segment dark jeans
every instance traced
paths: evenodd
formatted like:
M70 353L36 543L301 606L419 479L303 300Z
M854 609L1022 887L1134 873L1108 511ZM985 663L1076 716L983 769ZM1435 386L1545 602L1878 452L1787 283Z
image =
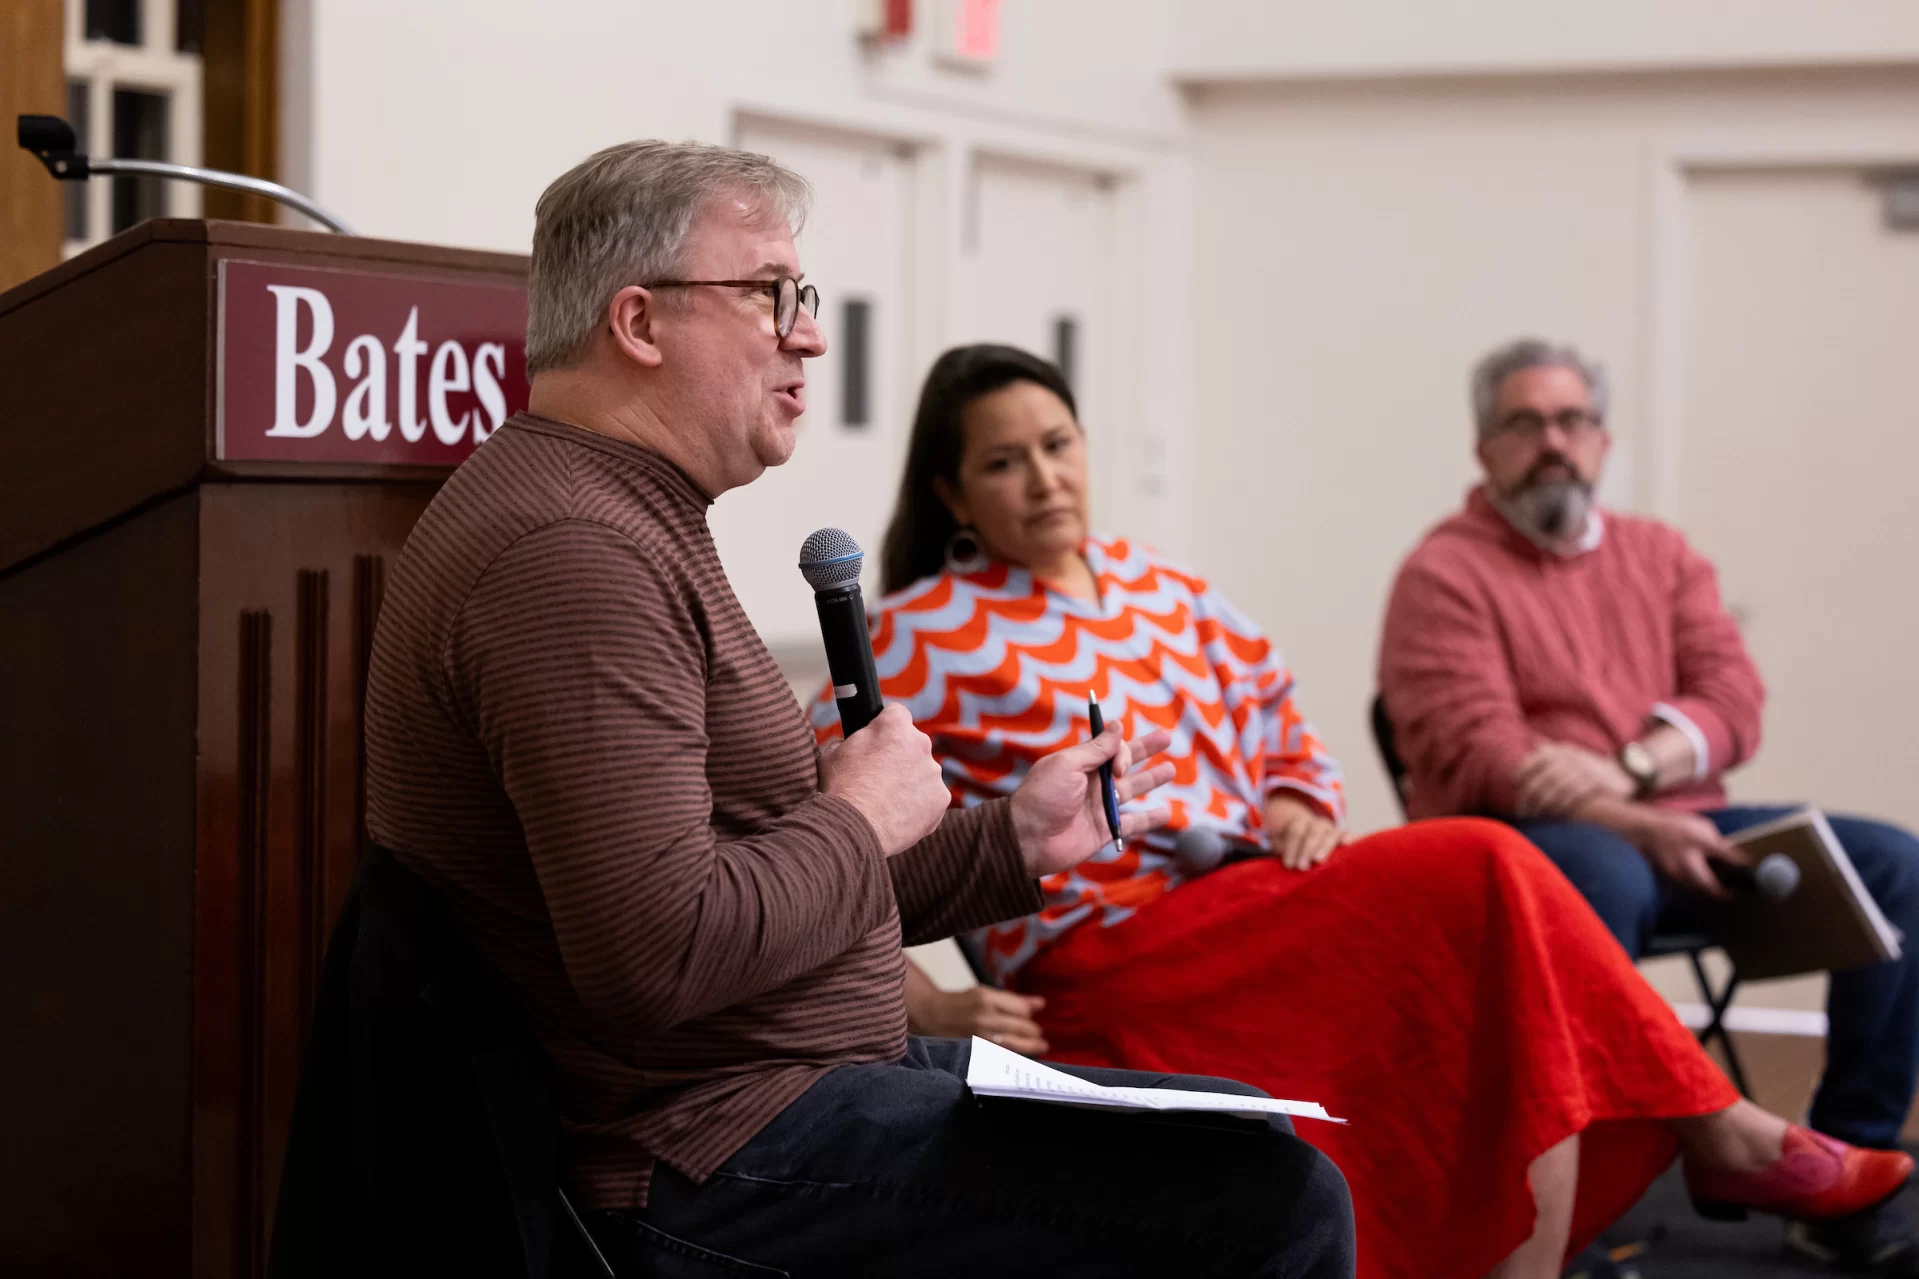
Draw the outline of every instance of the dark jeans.
M642 1276L1133 1276L1192 1274L1328 1279L1354 1274L1354 1228L1347 1188L1337 1168L1278 1118L1265 1122L1214 1116L1143 1115L974 1098L962 1085L971 1046L964 1041L913 1039L899 1063L833 1069L701 1185L659 1165L643 1211L589 1214L590 1228L622 1279ZM1099 1082L1263 1095L1250 1086L1223 1080L1074 1067L1070 1073Z
M1919 841L1902 829L1871 820L1829 815L1830 826L1883 914L1907 939L1899 961L1832 974L1827 1008L1829 1021L1826 1067L1808 1119L1811 1127L1860 1146L1894 1147L1912 1101L1919 1064L1919 874ZM1702 900L1661 877L1636 847L1605 827L1574 821L1528 821L1514 824L1567 875L1633 958L1654 929L1691 931L1705 926ZM1732 807L1703 814L1728 833L1785 815L1790 807Z

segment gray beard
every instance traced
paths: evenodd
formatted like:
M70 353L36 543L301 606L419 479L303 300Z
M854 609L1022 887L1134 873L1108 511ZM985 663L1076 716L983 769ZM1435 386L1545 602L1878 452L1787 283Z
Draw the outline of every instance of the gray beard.
M1557 542L1575 541L1585 532L1592 507L1592 489L1590 485L1575 480L1554 480L1531 485L1510 496L1505 502L1509 515L1531 536Z

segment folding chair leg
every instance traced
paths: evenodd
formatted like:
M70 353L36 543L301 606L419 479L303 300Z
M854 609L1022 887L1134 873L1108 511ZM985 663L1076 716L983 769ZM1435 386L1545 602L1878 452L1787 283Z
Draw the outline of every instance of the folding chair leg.
M557 1188L559 1200L567 1217L592 1256L608 1279L617 1279L616 1272L605 1257L563 1188Z
M1724 1025L1724 1017L1738 986L1738 976L1735 969L1721 992L1714 992L1698 951L1687 951L1699 989L1706 999L1709 1016L1707 1026L1700 1031L1698 1037L1702 1046L1708 1046L1715 1037L1720 1041L1725 1057L1729 1076L1742 1096L1751 1097L1751 1091L1736 1047Z
M1716 1020L1701 1037L1702 1046L1713 1036L1717 1036L1723 1048L1728 1074L1742 1096L1751 1099L1751 1091L1736 1046L1723 1026Z

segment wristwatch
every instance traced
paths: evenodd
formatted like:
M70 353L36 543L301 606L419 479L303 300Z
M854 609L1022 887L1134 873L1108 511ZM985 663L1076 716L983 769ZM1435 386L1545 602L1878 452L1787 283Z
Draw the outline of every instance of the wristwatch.
M1621 767L1635 783L1635 798L1644 799L1657 789L1659 766L1651 751L1640 741L1635 740L1627 743L1619 752L1617 758Z

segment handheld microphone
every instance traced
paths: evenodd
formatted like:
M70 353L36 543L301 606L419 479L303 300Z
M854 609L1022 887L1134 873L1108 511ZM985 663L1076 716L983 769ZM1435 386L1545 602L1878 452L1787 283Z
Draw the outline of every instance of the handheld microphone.
M1215 827L1204 825L1191 825L1180 831L1175 839L1175 861L1184 875L1193 878L1209 873L1229 858L1256 855L1264 851L1256 844L1230 836Z
M1782 902L1792 895L1800 883L1801 873L1797 864L1784 854L1772 853L1761 859L1755 866L1746 867L1713 859L1709 864L1722 885L1737 893L1756 892L1774 902Z
M849 737L872 721L883 708L860 585L863 551L851 536L839 528L823 528L806 537L800 552L799 569L816 594L816 606L844 737Z

